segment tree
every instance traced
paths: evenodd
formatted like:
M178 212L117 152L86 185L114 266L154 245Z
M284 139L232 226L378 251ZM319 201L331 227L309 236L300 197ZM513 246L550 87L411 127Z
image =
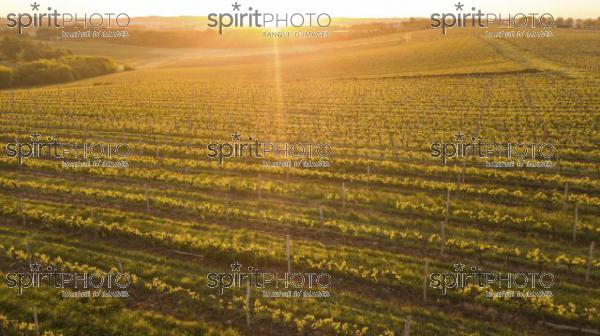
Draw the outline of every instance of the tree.
M2 53L4 59L12 62L16 62L18 54L22 49L22 42L17 38L13 37L5 36L2 41L0 48L0 52Z
M568 17L570 18L567 18L565 22L566 26L570 28L574 26L574 19L572 17Z
M34 62L19 64L17 67L16 75L18 85L35 85L57 83L72 81L74 78L71 67L65 64L58 62L55 60L39 60Z
M13 84L14 76L14 69L10 68L11 67L0 66L0 88L5 88L9 87Z
M559 28L561 28L565 26L565 19L561 17L558 17L555 21L555 26Z

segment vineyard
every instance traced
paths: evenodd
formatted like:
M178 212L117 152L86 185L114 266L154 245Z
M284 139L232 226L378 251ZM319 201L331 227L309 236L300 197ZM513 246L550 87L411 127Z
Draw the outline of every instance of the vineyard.
M0 91L0 310L0 335L532 335L600 334L600 120L599 31L555 30L555 36L536 43L515 39L487 39L468 29L444 35L434 30L417 30L297 49L280 47L237 55L206 54L133 55L131 47L117 46L109 53L119 61L119 49L129 61L144 64L137 69L59 85ZM32 260L70 272L128 272L133 279L128 298L61 298L61 289L45 287L25 289L22 295L4 284L6 274L28 271ZM208 286L208 273L230 272L232 262L271 272L329 273L332 279L329 298L264 298L259 289L229 288L222 294ZM488 168L480 158L451 159L445 164L431 155L431 143L453 142L457 134L474 135L489 142L551 143L557 148L553 167ZM428 283L428 274L450 272L457 262L489 272L540 272L554 274L553 297L489 298L479 286L451 289L445 295ZM207 144L231 142L233 133L275 143L330 143L332 150L331 167L307 168L270 167L251 157L231 158L222 163L208 157ZM19 160L5 155L7 143L31 143L34 132L67 143L122 143L130 146L127 168L64 167L59 160L41 157Z

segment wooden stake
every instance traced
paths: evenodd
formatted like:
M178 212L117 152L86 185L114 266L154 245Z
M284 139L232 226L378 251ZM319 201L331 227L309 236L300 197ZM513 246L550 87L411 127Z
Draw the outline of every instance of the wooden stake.
M447 192L446 203L445 218L443 222L441 224L440 236L441 242L441 255L444 255L445 245L445 226L447 225L449 216L449 207L450 195L450 191L448 188Z
M320 220L322 221L324 220L323 209L323 205L321 204L319 204L319 210Z
M247 305L247 311L246 318L247 326L250 327L251 311L251 293L250 280L248 280L247 283L246 301Z
M21 219L23 225L27 225L27 218L25 214L23 204L22 197L19 193L18 208L18 212L21 218Z
M568 183L565 183L564 191L563 204L563 211L565 211L567 210L568 190Z
M342 201L343 209L347 208L346 207L346 191L345 182L342 182Z
M17 192L18 197L17 204L17 213L20 215L22 215L22 198L19 192Z
M409 314L405 320L403 332L402 336L410 336L410 331L411 317Z
M593 258L593 254L594 246L595 242L593 240L590 244L589 251L588 260L588 264L587 266L585 279L586 285L589 281L589 277L591 270L592 262Z
M33 309L33 315L34 319L35 329L36 336L40 336L39 324L38 321L37 308L34 304Z
M426 302L427 298L427 294L428 276L429 260L427 260L426 259L424 268L423 285L423 302Z
M226 195L225 207L226 217L226 223L229 224L229 202L230 204L229 200L230 186L229 184Z
M29 266L30 265L32 264L32 258L30 250L30 245L28 240L26 243L26 249Z
M261 175L259 172L258 176L257 187L257 194L259 201L261 198Z
M288 275L291 275L291 262L290 243L290 238L289 234L287 235L286 236L286 251L287 263Z
M145 194L146 208L146 212L149 213L150 211L150 206L149 193L149 189L147 183L145 186Z
M465 181L466 165L466 155L463 159L463 163L461 173L461 183L464 183Z
M573 220L572 233L572 240L574 244L576 241L577 224L578 218L578 208L577 204L575 204L574 221Z

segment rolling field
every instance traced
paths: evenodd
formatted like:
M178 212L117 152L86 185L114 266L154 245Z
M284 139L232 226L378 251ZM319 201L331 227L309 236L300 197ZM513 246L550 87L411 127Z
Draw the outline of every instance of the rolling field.
M599 32L562 29L536 45L518 40L485 39L466 29L443 36L436 30L413 31L310 47L249 50L243 52L170 50L120 46L106 54L137 65L138 69L56 86L0 91L0 142L31 142L31 133L55 137L64 142L129 143L129 168L63 168L59 160L28 158L20 166L15 158L0 156L0 276L28 269L31 258L74 272L123 270L136 276L128 298L61 299L59 288L31 288L18 297L16 291L0 285L0 328L9 335L34 335L33 307L44 335L402 335L409 318L411 335L579 335L582 331L559 330L556 325L600 330L600 157ZM248 302L246 288L228 288L222 295L207 286L207 273L229 271L233 262L283 274L287 271L286 240L289 235L292 271L332 274L331 298L264 298L254 289ZM424 273L451 272L456 262L494 272L548 272L555 275L552 298L488 298L476 287L448 291L447 296L429 286L424 299ZM486 168L482 159L450 160L445 164L430 155L432 142L451 142L458 133L498 142L551 142L558 149L554 168ZM207 144L230 142L234 131L263 141L329 143L332 148L331 168L278 168L264 166L260 160L232 158L221 164L207 157ZM94 45L80 45L78 50L96 51ZM589 256L592 241L597 249Z

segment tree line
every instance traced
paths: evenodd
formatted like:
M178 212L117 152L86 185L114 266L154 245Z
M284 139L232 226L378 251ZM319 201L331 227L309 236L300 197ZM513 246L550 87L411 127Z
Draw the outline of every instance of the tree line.
M11 36L4 36L0 41L0 88L28 86L61 83L111 73L117 71L117 64L109 57L73 55L71 51L54 48L47 44Z

